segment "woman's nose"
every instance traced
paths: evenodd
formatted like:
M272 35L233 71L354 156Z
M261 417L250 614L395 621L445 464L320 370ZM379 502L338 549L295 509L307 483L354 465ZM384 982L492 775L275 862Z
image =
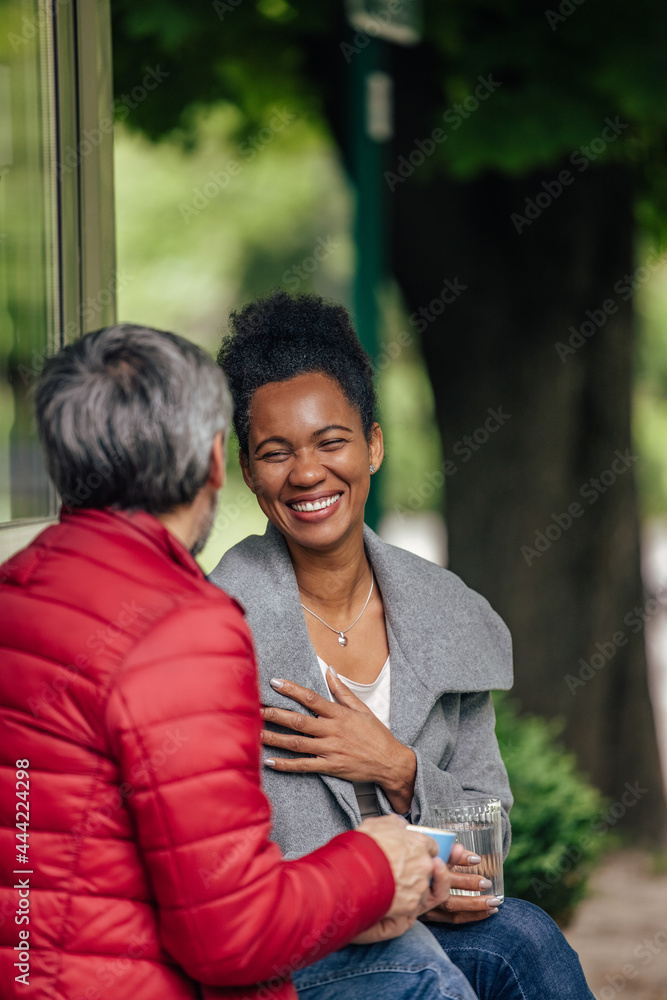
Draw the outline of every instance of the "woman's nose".
M295 460L290 471L289 480L292 485L312 485L323 479L325 474L323 469L315 454L309 451L296 453Z

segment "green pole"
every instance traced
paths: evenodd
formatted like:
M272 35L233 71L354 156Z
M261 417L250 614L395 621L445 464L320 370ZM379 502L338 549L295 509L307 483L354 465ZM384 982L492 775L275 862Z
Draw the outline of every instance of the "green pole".
M357 255L353 296L353 308L361 342L375 364L379 349L379 292L387 271L387 189L384 177L391 133L391 80L387 73L389 55L387 42L367 36L367 45L351 56L349 77L350 141L350 164L356 191L356 208L354 232ZM366 523L376 531L382 512L381 493L382 475L380 470L373 478L366 508Z

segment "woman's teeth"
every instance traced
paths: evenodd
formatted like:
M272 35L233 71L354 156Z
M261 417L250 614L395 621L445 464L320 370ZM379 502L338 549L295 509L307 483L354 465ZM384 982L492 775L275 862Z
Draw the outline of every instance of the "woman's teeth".
M340 499L341 494L337 494L320 501L301 503L293 503L288 505L296 511L300 512L317 511L330 506Z

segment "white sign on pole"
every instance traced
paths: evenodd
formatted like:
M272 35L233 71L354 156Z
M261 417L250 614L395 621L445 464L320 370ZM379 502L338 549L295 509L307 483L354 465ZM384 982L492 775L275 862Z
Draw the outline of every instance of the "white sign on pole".
M421 40L421 0L346 0L346 9L348 21L352 27L369 35L403 45L415 45Z

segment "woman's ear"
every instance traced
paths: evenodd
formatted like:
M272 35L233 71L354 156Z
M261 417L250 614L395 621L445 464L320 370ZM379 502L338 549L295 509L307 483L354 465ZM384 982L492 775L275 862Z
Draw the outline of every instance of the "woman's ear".
M374 466L376 471L380 468L383 460L384 452L383 435L379 424L376 421L371 428L369 443L369 464Z

